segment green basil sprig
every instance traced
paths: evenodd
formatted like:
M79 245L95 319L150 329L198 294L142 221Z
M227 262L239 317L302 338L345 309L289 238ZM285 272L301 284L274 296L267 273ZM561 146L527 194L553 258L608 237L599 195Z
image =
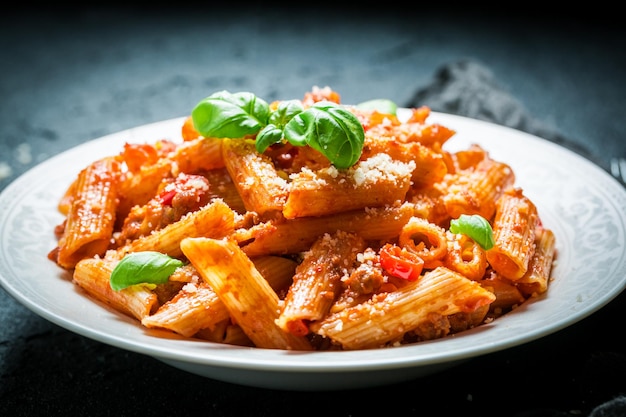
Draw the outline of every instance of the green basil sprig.
M110 277L110 285L113 290L118 291L133 285L140 284L157 284L166 283L173 272L178 268L183 266L183 262L179 260L162 253L153 251L141 251L127 254L116 266L113 270Z
M320 152L338 169L346 169L358 161L362 151L364 140L364 129L357 117L345 108L335 103L327 101L319 102L306 109L296 100L280 102L275 112L271 110L268 104L251 93L244 92L231 94L225 90L210 96L198 103L191 113L194 127L203 137L228 138L243 138L250 135L257 135L255 145L258 152L262 153L273 144L286 141L296 146L308 145Z
M491 249L495 244L492 227L486 219L479 215L469 215L463 214L457 219L450 220L450 231L453 233L463 234L469 237L482 247L485 251Z
M283 140L283 132L286 125L297 115L303 112L304 108L301 102L297 100L287 100L279 103L276 110L272 112L269 118L269 123L257 134L255 145L258 152L261 153L265 151L268 147Z
M363 110L375 110L381 113L396 115L397 111L397 104L389 99L374 99L366 101L357 104L356 108Z

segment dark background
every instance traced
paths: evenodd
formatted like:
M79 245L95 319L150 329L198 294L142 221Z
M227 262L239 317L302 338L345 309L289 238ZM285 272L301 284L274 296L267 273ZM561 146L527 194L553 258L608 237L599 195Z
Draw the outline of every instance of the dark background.
M0 191L27 169L64 150L100 136L147 123L187 115L199 100L218 90L250 91L267 100L299 98L313 86L331 86L349 104L383 96L403 106L426 104L437 110L477 116L472 107L432 89L441 78L441 70L463 60L477 63L489 71L489 86L517 110L511 115L490 116L493 121L530 130L561 142L607 170L611 156L626 156L626 86L626 36L618 12L598 3L576 10L518 3L484 10L450 4L441 7L367 2L352 6L336 3L299 3L297 7L278 7L263 3L235 3L217 6L181 2L168 7L139 4L34 8L25 3L0 13ZM0 416L45 415L125 415L290 416L305 412L344 416L370 415L372 407L383 409L386 415L504 416L587 416L595 408L626 394L626 347L622 336L626 305L624 294L592 316L560 332L528 344L479 358L435 375L387 387L335 392L309 393L266 390L218 382L176 370L152 358L121 350L75 335L36 316L0 289ZM488 89L483 97L473 97L487 109L492 100Z

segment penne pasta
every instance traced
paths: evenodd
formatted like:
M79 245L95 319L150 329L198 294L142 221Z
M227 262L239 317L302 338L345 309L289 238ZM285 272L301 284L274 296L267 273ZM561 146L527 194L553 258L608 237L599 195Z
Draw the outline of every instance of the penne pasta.
M431 148L441 148L455 133L455 131L443 125L435 123L425 123L430 111L427 107L422 107L418 109L412 109L412 114L406 123L400 123L396 124L390 123L380 123L368 130L367 134L371 136L373 135L387 137L394 137L397 141L405 143L415 142Z
M84 290L92 297L129 316L135 318L140 321L151 314L158 306L158 300L157 295L145 286L134 286L118 291L114 291L109 284L110 275L115 266L116 261L97 258L85 258L77 263L73 275L73 281Z
M235 214L221 199L216 199L198 211L188 214L180 220L150 234L139 238L118 250L122 254L130 252L155 251L167 254L174 257L179 257L183 254L180 245L182 240L187 237L213 237L218 238L226 236L234 231L234 220Z
M365 241L358 235L340 231L332 235L324 234L314 243L304 256L303 260L296 269L292 284L285 298L280 316L277 320L277 324L284 330L303 337L309 333L308 324L313 321L322 319L328 312L342 290L341 281L342 277L349 273L356 259L358 253L364 250L366 246Z
M172 166L170 161L166 159L161 159L155 164L141 167L136 173L126 176L120 185L119 198L119 204L117 210L118 223L121 223L127 216L133 207L147 204L157 193L160 185L167 179L173 176L171 170Z
M296 260L285 257L269 255L267 256L260 256L251 259L255 267L268 282L278 295L283 299L293 281L293 279L298 263Z
M413 207L409 203L398 206L358 210L326 216L298 218L291 220L284 220L270 221L243 235L239 240L247 239L242 245L242 248L247 255L252 257L271 254L289 254L301 252L307 250L319 236L325 233L333 233L339 230L360 234L365 240L384 240L396 237L403 226L413 214Z
M188 283L177 293L175 297L159 307L156 313L142 317L141 323L148 328L160 328L167 329L184 336L191 337L202 329L215 329L218 324L229 319L230 315L228 310L208 284L201 282L197 283Z
M516 283L521 292L526 296L538 295L547 291L549 283L553 260L556 253L555 244L556 240L553 232L538 225L535 232L535 250L526 272Z
M410 179L415 166L413 162L405 163L394 161L386 154L378 154L368 159L360 162L344 172L339 172L336 168L332 167L316 171L304 170L291 176L292 181L289 193L283 209L284 218L290 219L302 217L326 215L369 207L370 208L387 206L403 200L410 185Z
M73 196L63 233L58 243L57 262L60 266L68 269L73 268L80 259L102 254L109 248L116 219L117 199L117 190L119 185L120 171L119 163L112 158L103 158L91 164L81 171L73 188Z
M240 196L232 179L225 168L215 169L204 172L202 174L209 182L210 186L209 191L211 198L216 198L221 199L235 212L244 215L246 211L244 203Z
M470 313L483 306L492 303L495 299L495 295L478 284L444 267L440 267L428 272L420 279L396 291L380 294L365 302L342 310L311 326L311 330L320 335L331 339L345 349L364 349L382 347L390 343L399 342L406 332L414 329L430 319L428 315L447 316L461 312Z
M210 170L222 168L225 166L222 153L223 140L212 138L199 138L185 141L176 148L169 156L173 166L172 170L176 174L181 173L197 173Z
M491 219L495 212L496 202L502 192L513 184L515 178L513 172L509 166L501 162L495 161L490 158L483 158L475 167L460 171L446 178L440 186L444 188L442 199L450 218L457 218L462 214L478 214L487 219Z
M231 316L257 347L270 349L311 350L311 345L307 339L282 330L275 322L278 318L279 302L278 296L249 259L234 241L226 239L196 238L185 238L181 243L181 247L185 255L194 266L203 279L211 286L229 311Z
M535 231L539 220L535 206L523 193L521 189L516 188L507 190L497 201L497 210L493 225L495 246L487 252L487 258L493 269L507 278L513 280L520 279L528 269L528 265L535 251Z
M496 298L490 306L490 314L495 317L497 317L521 305L526 299L518 287L511 281L496 272L487 273L485 279L479 281L480 285L492 292L493 292Z
M269 157L256 152L254 143L248 141L225 139L222 146L225 165L242 199L247 210L263 214L274 211L282 211L284 205L288 195L289 186L286 180L279 176Z
M393 160L400 161L405 163L414 162L414 167L411 177L412 187L422 187L434 184L442 180L448 171L446 162L442 153L426 146L418 142L412 142L406 143L397 141L395 138L374 136L371 132L368 132L367 139L365 146L364 157L381 153L389 155Z

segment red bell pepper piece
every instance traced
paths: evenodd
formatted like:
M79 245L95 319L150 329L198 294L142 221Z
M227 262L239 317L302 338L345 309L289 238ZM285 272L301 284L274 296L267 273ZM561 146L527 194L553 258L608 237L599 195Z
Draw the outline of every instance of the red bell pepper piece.
M390 274L396 277L412 281L417 280L420 276L425 262L418 255L396 245L390 244L386 244L379 250L380 263L383 268Z

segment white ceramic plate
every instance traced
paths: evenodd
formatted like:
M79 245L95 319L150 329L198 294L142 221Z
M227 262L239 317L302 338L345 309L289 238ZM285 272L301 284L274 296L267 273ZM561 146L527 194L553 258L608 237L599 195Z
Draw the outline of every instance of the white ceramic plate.
M218 380L259 387L295 390L319 390L370 387L425 376L472 358L525 343L558 331L590 315L608 303L626 287L626 190L607 173L578 155L552 143L518 131L476 120L433 112L429 119L456 130L457 134L445 145L450 149L465 149L472 143L479 143L496 159L510 164L516 173L517 183L536 204L543 222L556 234L558 262L553 269L554 280L545 295L486 325L443 339L396 348L356 351L328 352L297 352L239 347L185 339L142 327L138 322L88 298L70 279L69 275L47 259L47 253L57 244L52 230L62 219L55 206L68 185L86 163L104 155L117 153L125 142L152 142L161 138L180 140L182 117L132 129L91 141L53 157L24 174L5 189L0 196L0 282L9 294L38 315L73 332L110 345L151 356L180 369Z

